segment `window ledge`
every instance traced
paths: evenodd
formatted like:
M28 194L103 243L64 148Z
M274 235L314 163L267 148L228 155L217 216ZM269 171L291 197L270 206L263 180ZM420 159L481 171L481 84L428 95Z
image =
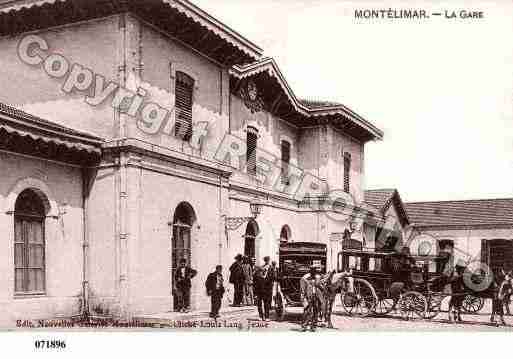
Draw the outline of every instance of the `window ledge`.
M14 295L14 299L27 299L36 298L47 297L47 294L44 292L31 292L29 293L15 293Z

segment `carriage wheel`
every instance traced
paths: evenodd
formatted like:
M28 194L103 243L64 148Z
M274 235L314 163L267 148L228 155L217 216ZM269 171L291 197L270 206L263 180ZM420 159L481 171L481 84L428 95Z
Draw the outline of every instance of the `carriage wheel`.
M398 306L402 317L407 320L412 319L420 318L424 318L427 308L427 301L425 297L421 294L417 292L413 291L409 291L402 295L398 302Z
M377 315L383 316L391 312L395 307L397 303L397 301L391 298L387 298L384 296L379 298L378 298L374 311Z
M281 294L281 293L278 292L275 296L274 299L275 308L276 318L278 321L282 321L284 319L285 315L285 310L283 298Z
M365 317L373 313L377 302L377 297L371 284L365 280L357 278L354 278L354 292L343 292L341 296L342 301L342 305L347 314L354 316Z
M424 315L424 318L429 319L434 319L438 314L441 310L441 308L442 302L445 296L443 294L437 293L428 293L426 296L427 303L427 307L426 311Z
M480 297L475 296L471 294L467 294L464 298L463 300L462 307L466 313L476 313L480 311L483 308L484 304L484 299Z

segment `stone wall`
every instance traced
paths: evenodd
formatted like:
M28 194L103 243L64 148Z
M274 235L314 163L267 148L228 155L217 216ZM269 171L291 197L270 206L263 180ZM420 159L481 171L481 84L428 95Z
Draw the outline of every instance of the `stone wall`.
M14 327L16 320L41 319L49 319L61 316L71 316L80 313L83 262L82 258L83 228L82 181L80 169L74 167L11 154L0 153L0 171L2 175L0 183L0 230L3 235L2 247L0 249L0 269L3 274L0 278L0 327ZM13 214L15 201L19 193L30 188L37 190L47 199L47 215L44 222L45 236L46 286L45 295L29 296L14 296L14 221Z

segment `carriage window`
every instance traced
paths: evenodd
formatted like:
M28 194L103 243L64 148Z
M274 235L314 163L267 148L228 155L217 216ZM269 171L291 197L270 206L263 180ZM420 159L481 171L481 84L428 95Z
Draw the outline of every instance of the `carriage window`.
M382 258L375 258L375 270L378 271L382 271L383 269L383 262Z
M437 262L435 261L429 261L429 265L428 269L429 273L437 273Z
M375 269L375 265L376 259L374 258L369 258L368 265L368 270L370 271L374 271Z
M368 266L368 270L371 271L382 271L382 258L378 258L370 257L369 259Z
M360 270L361 266L361 259L360 257L350 256L349 259L349 268L352 269L356 270Z

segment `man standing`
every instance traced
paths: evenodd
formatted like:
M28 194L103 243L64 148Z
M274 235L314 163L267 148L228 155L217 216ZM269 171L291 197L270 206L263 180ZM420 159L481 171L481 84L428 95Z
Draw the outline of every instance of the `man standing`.
M243 258L243 265L242 263L244 276L243 299L244 297L243 304L249 306L254 305L253 284L253 267L251 263L251 259L245 255Z
M177 310L181 312L187 312L190 308L190 292L192 284L191 279L195 277L198 272L185 264L187 264L186 258L182 258L180 261L179 266L176 270L174 277L174 285L177 301Z
M211 307L210 318L219 318L219 310L221 306L222 299L224 292L224 288L222 272L222 266L217 264L215 271L209 274L205 283L206 287L207 293L211 298Z
M272 300L273 286L275 280L276 274L274 269L270 264L270 257L266 256L264 259L264 264L255 274L255 278L254 283L255 289L257 296L257 304L259 315L262 320L269 321L270 315L269 315Z
M320 279L316 266L311 266L310 271L301 278L300 283L300 295L304 310L303 314L302 325L303 332L307 330L308 325L310 325L310 330L315 332L319 313L319 308L323 303L322 295L320 295L318 287Z
M229 268L230 272L230 276L229 281L234 287L234 293L233 306L241 306L243 297L244 279L244 274L242 264L242 255L238 253L235 258L235 262Z

